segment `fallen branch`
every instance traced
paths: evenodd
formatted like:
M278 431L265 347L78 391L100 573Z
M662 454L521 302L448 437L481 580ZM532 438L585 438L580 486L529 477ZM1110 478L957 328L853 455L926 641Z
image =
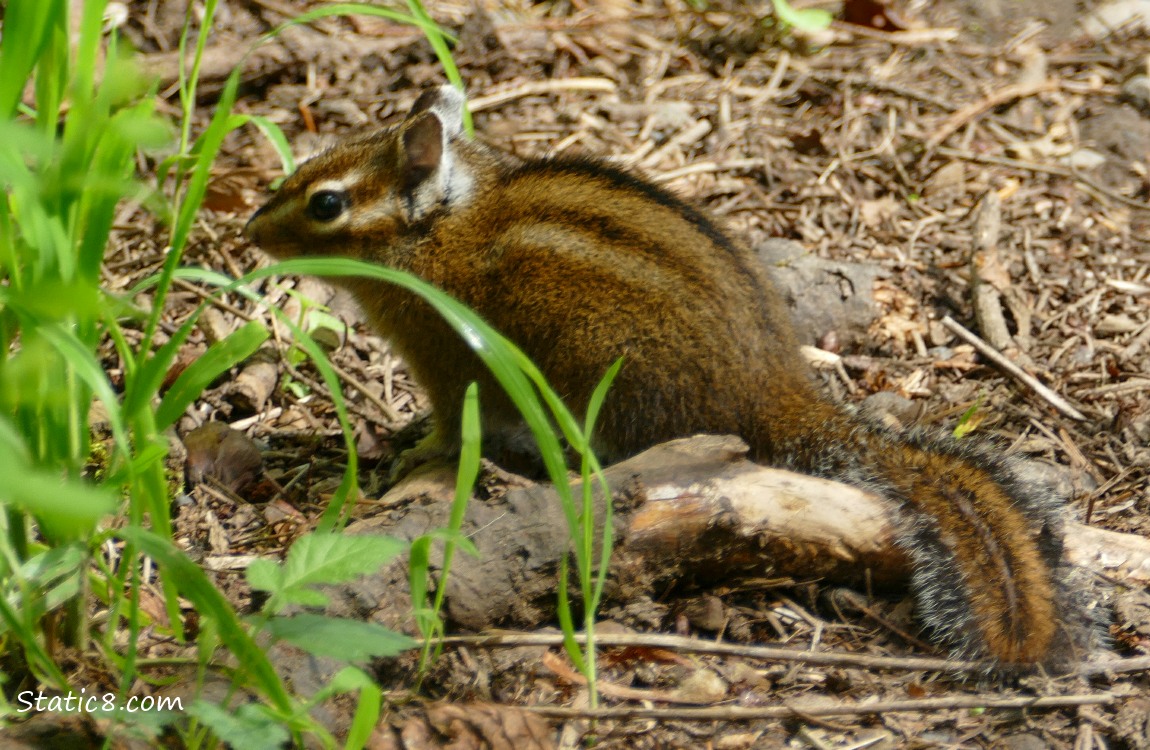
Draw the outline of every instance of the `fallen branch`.
M735 437L702 436L665 443L606 470L616 497L616 548L611 565L613 595L629 599L685 584L700 585L747 576L768 576L881 587L904 586L910 570L905 555L896 547L891 508L879 498L850 486L754 464L744 458L745 446ZM455 627L476 632L497 628L531 628L554 619L556 577L570 541L557 496L549 485L533 485L510 490L500 498L471 502L463 530L478 548L480 564L456 566L447 584L448 617ZM384 534L411 540L445 526L454 487L454 470L442 465L411 476L370 507L385 506L393 511L351 525L349 534ZM1150 540L1067 523L1065 544L1070 560L1130 585L1150 584ZM390 627L412 630L405 560L400 560L376 576L333 591L333 615L364 617L365 613Z
M866 715L902 712L923 712L960 709L1028 709L1111 704L1120 699L1111 693L1097 693L1061 696L997 698L973 696L959 696L913 700L879 701L861 704L796 703L782 706L754 707L731 706L700 708L675 708L661 709L630 707L587 709L535 706L525 709L536 714L552 718L625 719L662 719L680 721L725 721L820 716Z
M778 662L900 671L913 671L981 674L990 666L989 662L926 657L894 657L835 651L814 651L713 641L699 638L656 633L596 633L595 640L599 648L630 647L662 649L683 653L718 655ZM466 646L475 648L559 647L563 645L564 637L557 633L536 633L498 632L469 636L448 636L439 641L445 646ZM1075 673L1081 676L1095 676L1105 674L1126 674L1150 670L1150 655L1081 663ZM576 643L584 644L585 636L575 635Z

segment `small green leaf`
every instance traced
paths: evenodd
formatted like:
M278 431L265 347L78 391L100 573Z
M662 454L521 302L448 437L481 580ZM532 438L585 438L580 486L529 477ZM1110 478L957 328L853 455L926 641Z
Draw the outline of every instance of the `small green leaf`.
M833 20L833 15L829 12L820 8L795 9L785 0L772 0L776 17L782 23L807 32L824 30L829 27Z
M952 433L955 439L960 439L977 429L983 420L982 416L977 412L981 406L984 394L980 392L974 402L968 409L964 411Z

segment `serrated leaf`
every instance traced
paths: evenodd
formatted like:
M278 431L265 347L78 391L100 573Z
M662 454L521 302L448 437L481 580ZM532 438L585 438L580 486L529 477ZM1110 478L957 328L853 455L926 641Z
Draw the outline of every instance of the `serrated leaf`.
M281 566L273 561L265 559L255 559L245 568L245 575L250 586L256 590L272 592L278 591L282 581Z
M267 624L267 630L272 634L314 655L356 662L375 657L393 656L415 647L418 643L408 636L392 631L378 624L343 618L334 618L312 614L302 614L291 617L271 619Z
M279 612L284 606L293 604L305 607L325 607L330 601L329 597L320 591L306 588L293 588L278 592L274 601L269 603L269 609L273 612Z
M290 549L284 564L283 579L283 590L313 584L342 583L376 571L406 548L406 544L399 540L381 536L347 536L332 534L313 534L300 538Z
M188 713L201 721L224 743L231 747L258 750L277 750L286 746L290 738L290 733L282 723L269 716L257 706L253 704L245 704L239 707L235 713L230 713L218 705L197 699L188 708Z

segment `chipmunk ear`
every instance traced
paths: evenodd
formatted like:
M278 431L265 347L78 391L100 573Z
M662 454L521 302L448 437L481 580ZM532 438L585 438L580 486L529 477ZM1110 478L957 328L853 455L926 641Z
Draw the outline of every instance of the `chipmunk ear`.
M403 132L404 168L404 188L414 189L423 182L439 168L444 155L445 141L442 124L437 116L432 112L427 112L413 119L409 118Z
M402 189L410 222L421 219L438 206L447 206L470 195L473 182L465 166L456 157L450 142L462 133L462 117L463 95L452 86L442 86L424 92L417 100L402 127L402 150L401 159Z

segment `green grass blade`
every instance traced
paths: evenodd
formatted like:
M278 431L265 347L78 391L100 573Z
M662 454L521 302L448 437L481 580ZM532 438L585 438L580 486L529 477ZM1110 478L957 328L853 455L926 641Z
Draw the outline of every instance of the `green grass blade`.
M242 115L243 122L251 124L257 128L271 144L279 157L284 175L291 175L295 170L296 166L292 149L285 135L279 126L264 116L248 115Z
M461 92L465 92L466 88L462 77L455 63L443 31L427 12L420 0L407 0L408 7L425 36L432 47L440 63L449 82ZM469 137L474 137L474 125L469 106L464 106L462 111L463 127Z
M0 476L5 477L0 487L0 504L17 508L36 516L47 537L62 541L81 538L92 531L101 518L112 513L118 506L118 498L107 490L80 481L65 481L56 473L30 468L19 452L4 450L0 455Z
M106 373L92 351L61 325L55 324L40 327L37 332L50 341L62 357L87 386L106 407L113 436L118 446L125 447L129 445L128 434L119 407L119 401L111 386Z
M219 376L257 351L270 334L260 323L249 322L222 340L214 344L179 376L162 399L155 417L156 429L162 431L171 425L183 414L185 409Z
M67 17L67 0L32 0L19 1L7 3L5 10L3 36L0 46L0 118L7 120L12 119L20 102L27 82L32 76L33 69L47 46L51 35L65 25ZM55 112L47 114L54 119Z
M425 637L420 657L420 673L425 670L432 651L433 631L442 633L442 610L454 555L461 536L461 530L467 507L480 470L481 458L481 431L478 392L478 386L473 381L465 391L461 429L461 448L457 473L455 491L444 542L443 556L439 581L432 610L426 616L427 622L421 622L421 633ZM421 543L419 566L412 564L410 572L414 607L421 611L426 601L427 581L430 566L428 556L430 538L424 537L416 541Z
M358 686L359 696L350 728L344 746L346 750L359 750L367 745L375 731L382 707L382 690L376 683L363 674L363 679Z

